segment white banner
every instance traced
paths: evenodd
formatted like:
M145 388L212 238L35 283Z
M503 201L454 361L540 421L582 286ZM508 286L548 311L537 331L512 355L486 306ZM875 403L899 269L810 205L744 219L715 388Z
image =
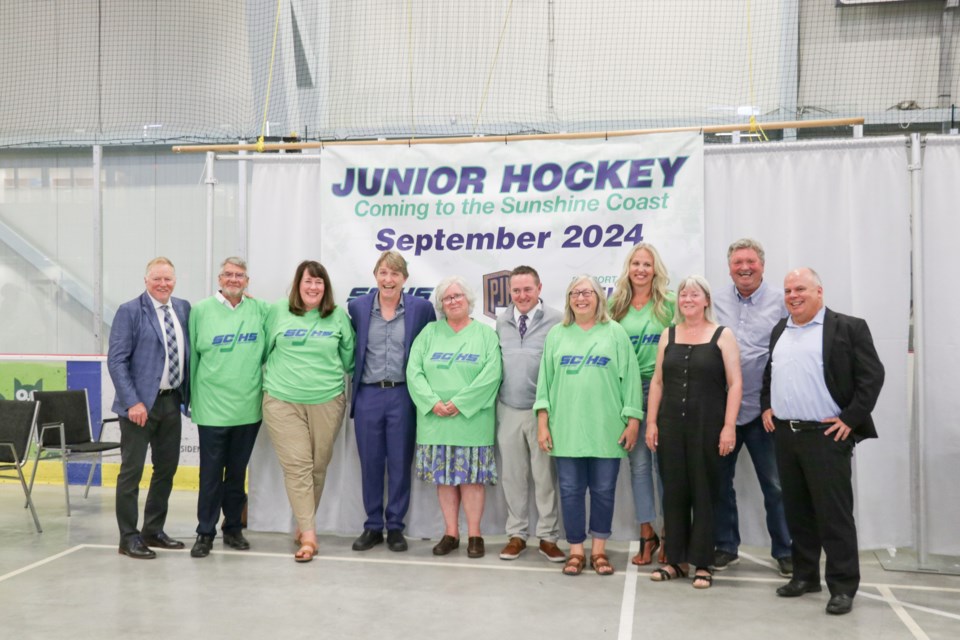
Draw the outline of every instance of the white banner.
M703 141L701 135L682 133L583 141L533 141L492 144L338 147L323 150L321 165L320 225L323 251L320 259L329 270L339 302L367 293L373 282L371 271L379 253L390 248L400 251L412 265L408 288L426 298L440 279L453 274L465 276L479 295L474 317L492 319L509 301L507 275L516 265L527 264L539 270L544 282L544 300L561 308L564 289L572 276L585 272L596 276L611 290L630 246L642 241L652 242L668 260L672 279L703 271Z
M857 516L861 547L898 546L910 541L908 437L906 403L906 331L909 308L909 187L906 152L901 138L829 142L714 146L703 158L699 138L661 136L607 141L447 146L322 150L326 170L339 163L340 170L322 183L343 185L347 166L372 168L449 167L459 176L463 166L485 167L484 192L422 196L416 201L392 194L394 202L452 202L472 198L494 203L494 212L482 215L482 223L457 211L443 227L444 235L489 232L505 226L510 233L554 231L548 240L560 239L556 247L480 251L416 249L416 235L436 233L440 223L402 216L356 216L356 198L322 195L319 164L254 164L251 194L251 292L271 300L287 292L296 264L304 258L320 258L330 270L339 302L354 290L372 286L378 232L391 228L395 245L402 233L412 236L408 287L429 290L444 276L459 273L482 283L481 276L525 262L541 270L546 301L559 306L568 276L583 271L595 273L611 287L628 247L563 248L565 226L642 226L642 236L659 248L674 280L689 273L706 271L714 288L730 284L725 251L732 240L748 235L763 242L767 251L766 280L778 288L787 269L808 264L824 277L827 305L867 319L888 375L875 415L881 438L858 447L856 459ZM591 163L593 186L583 191L564 189L563 197L608 199L614 192L635 198L670 195L659 209L634 210L519 214L498 211L508 196L517 199L539 194L532 181L536 168L548 162L567 168L577 161ZM352 423L348 420L336 443L317 520L320 530L356 535L363 523L358 461ZM258 530L288 531L293 527L278 464L268 439L262 434L250 466L250 526ZM623 159L621 183L629 181L630 159L689 156L670 188L663 188L664 175L655 159L649 188L613 189L606 177L596 190L598 162ZM741 456L736 481L743 544L769 545L764 525L763 501L748 456ZM434 487L415 481L407 529L412 536L430 537L443 532ZM617 489L614 538L636 538L628 474L622 470ZM501 489L488 489L482 529L489 535L502 534L506 513ZM526 192L501 193L504 167L512 165L513 176L529 163L532 177ZM542 228L511 226L532 218L544 221ZM706 194L705 217L700 221L701 181ZM484 163L462 161L464 155L485 158ZM555 191L539 199L557 201ZM377 160L356 161L366 154ZM445 161L429 164L427 156Z

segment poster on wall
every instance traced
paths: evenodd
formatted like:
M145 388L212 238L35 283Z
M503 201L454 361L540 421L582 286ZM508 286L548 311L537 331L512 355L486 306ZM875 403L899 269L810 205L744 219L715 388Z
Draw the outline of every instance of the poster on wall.
M641 241L655 244L668 266L672 282L692 273L703 273L703 140L700 134L679 133L592 140L390 146L342 146L323 149L320 171L319 222L322 261L331 273L338 303L367 293L373 285L372 269L381 251L395 249L408 259L411 276L406 285L410 293L428 298L442 277L463 275L479 296L473 316L493 321L497 312L509 303L508 274L516 265L531 265L541 273L544 300L555 306L562 307L563 293L571 278L582 273L596 276L609 293L631 248Z
M100 404L101 390L101 363L95 359L81 360L66 360L61 356L31 356L27 358L14 356L9 359L0 359L0 399L22 401L34 400L34 392L74 390L86 389L88 395L89 409L95 437L99 432L100 418L102 411ZM86 482L89 467L84 463L71 462L68 468L69 480L71 484L81 484ZM47 472L39 472L39 482L49 481L51 474ZM53 475L62 473L58 462L53 469ZM95 480L99 484L99 471ZM57 478L57 482L62 481L62 475Z

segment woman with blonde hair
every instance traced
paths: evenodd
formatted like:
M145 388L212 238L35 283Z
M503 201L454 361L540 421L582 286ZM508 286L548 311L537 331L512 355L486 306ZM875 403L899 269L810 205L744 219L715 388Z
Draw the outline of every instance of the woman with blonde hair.
M622 271L610 299L610 315L626 330L634 349L639 366L645 409L647 405L650 382L654 374L658 343L664 330L672 324L676 306L675 297L667 288L669 281L667 270L656 248L650 243L640 243L635 246L625 260ZM656 507L654 476L659 490L659 503L663 503L663 490L656 455L645 447L637 446L629 454L632 488L636 520L640 528L639 552L631 559L634 565L646 565L652 562L654 553L661 549L659 561L666 562L664 549L654 527L658 515ZM645 439L646 423L645 419L640 426L640 440Z
M611 533L616 484L621 461L638 443L639 423L643 415L638 365L627 334L618 323L610 321L604 293L594 277L584 275L574 278L567 289L564 319L547 333L538 379L534 408L538 419L538 445L555 458L564 526L571 552L563 569L564 575L575 576L582 572L586 563L584 544L588 534L592 537L590 565L598 575L609 576L615 572L605 550L605 544ZM586 493L590 494L589 526L586 513Z

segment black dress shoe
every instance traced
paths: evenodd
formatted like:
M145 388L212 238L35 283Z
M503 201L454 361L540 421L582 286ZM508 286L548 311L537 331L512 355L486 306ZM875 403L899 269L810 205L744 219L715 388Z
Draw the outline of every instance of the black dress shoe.
M121 542L119 546L118 553L136 559L152 559L156 557L156 553L147 547L139 536L135 536Z
M207 557L211 551L214 538L213 536L203 535L198 535L196 540L190 552L190 555L195 558L200 558Z
M446 555L450 553L454 550L458 549L459 545L459 539L449 535L444 535L438 543L438 544L434 546L432 551L433 555L440 556Z
M236 550L245 551L250 549L250 545L247 539L239 532L223 532L223 538L224 544Z
M360 536L357 537L353 543L352 548L355 551L365 551L371 549L375 546L383 543L384 539L383 532L381 531L369 530L365 529Z
M831 597L826 607L826 613L834 615L842 615L848 613L852 610L853 600L852 596L845 594L836 594Z
M390 550L394 552L403 552L408 550L408 544L404 536L400 530L390 530L387 534L387 545Z
M468 537L468 547L467 554L469 558L482 558L485 554L485 547L483 538L479 536Z
M787 584L780 587L776 590L777 595L781 597L798 597L808 593L821 592L821 586L819 582L807 581L796 579L792 579Z
M149 547L154 547L166 549L182 549L186 547L183 542L170 538L167 534L161 531L153 535L142 535L141 537L144 544Z

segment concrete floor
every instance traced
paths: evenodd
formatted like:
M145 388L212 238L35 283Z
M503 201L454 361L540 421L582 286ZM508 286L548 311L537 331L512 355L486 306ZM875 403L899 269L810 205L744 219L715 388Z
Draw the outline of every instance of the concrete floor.
M118 554L112 489L94 489L85 501L80 487L72 487L73 517L66 518L62 487L37 486L34 496L44 533L36 533L18 484L0 484L0 604L2 637L45 638L386 638L529 639L640 638L774 638L778 640L828 638L960 638L960 577L884 571L872 552L861 553L863 580L852 614L839 617L825 615L826 591L794 599L776 598L774 588L783 583L760 548L741 549L742 562L717 576L712 590L694 591L688 579L658 585L629 565L630 544L613 542L608 546L617 574L605 579L588 572L575 578L561 576L559 567L530 550L514 562L503 562L496 557L504 538L487 538L488 557L468 561L464 548L443 559L431 556L433 541L411 540L408 553L395 554L380 546L366 553L352 552L350 537L323 536L316 561L303 565L292 562L293 544L288 535L247 532L253 548L250 552L225 551L218 538L210 558L192 559L187 551L160 552L156 561L134 561ZM166 532L190 545L194 538L196 494L174 491Z

